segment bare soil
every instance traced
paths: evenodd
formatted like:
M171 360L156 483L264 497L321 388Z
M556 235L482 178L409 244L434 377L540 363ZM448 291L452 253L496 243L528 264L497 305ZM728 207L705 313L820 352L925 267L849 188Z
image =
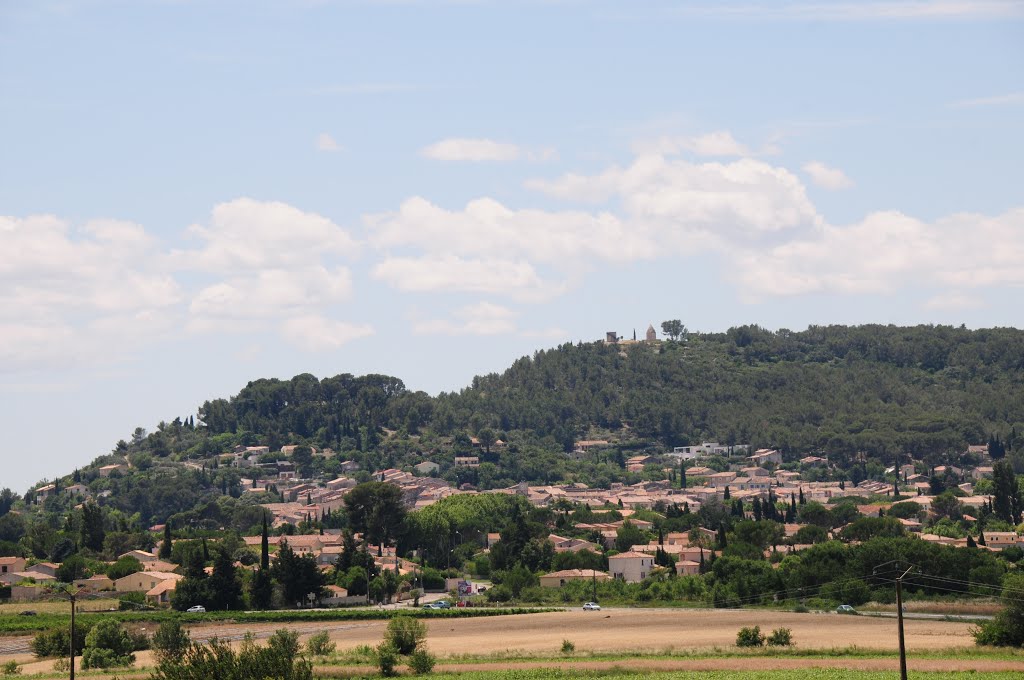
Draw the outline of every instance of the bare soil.
M463 670L546 667L566 664L576 668L630 668L656 670L781 669L831 666L869 670L896 669L897 632L895 619L816 613L805 614L746 610L647 609L607 609L596 613L578 610L498 617L428 621L427 647L443 661L436 670ZM563 639L574 642L578 655L590 652L669 652L734 648L736 633L741 627L758 625L765 634L777 627L790 628L796 648L825 650L852 646L893 651L892 659L836 658L714 657L706 659L633 659L615 662L580 659L554 663L528 660L493 663L458 663L458 655L558 655ZM214 635L237 640L248 630L263 638L282 626L297 630L304 637L326 629L341 652L362 645L376 646L383 638L387 621L361 621L282 624L211 624L191 627L192 637L204 639ZM906 620L904 629L909 653L973 646L972 624L932 620ZM911 665L917 670L1024 670L1024 662L980 659L915 659ZM118 673L124 679L152 664L151 652L140 652L134 671ZM53 661L37 661L24 667L25 674L50 671ZM349 675L354 669L325 667L316 669L326 675ZM0 656L0 663L14 657L23 663L32 660L30 655Z

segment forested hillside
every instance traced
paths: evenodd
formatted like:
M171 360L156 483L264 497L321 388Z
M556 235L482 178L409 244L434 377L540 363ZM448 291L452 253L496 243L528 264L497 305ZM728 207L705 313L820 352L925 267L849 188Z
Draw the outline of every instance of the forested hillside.
M525 432L538 441L548 438L564 450L595 429L643 440L650 445L672 447L706 439L780 448L787 452L826 450L838 460L862 450L886 463L901 451L925 458L962 450L967 443L983 443L994 432L1013 446L1024 419L1024 332L1013 329L971 330L950 327L838 326L771 332L752 325L717 334L691 334L678 341L616 345L597 343L563 346L517 360L505 373L478 377L463 391L434 397L406 390L397 377L341 375L321 380L303 374L290 380L254 380L233 398L206 402L198 412L210 436L250 432L273 449L298 437L316 446L367 451L378 445L382 427L415 435L427 431L440 435Z

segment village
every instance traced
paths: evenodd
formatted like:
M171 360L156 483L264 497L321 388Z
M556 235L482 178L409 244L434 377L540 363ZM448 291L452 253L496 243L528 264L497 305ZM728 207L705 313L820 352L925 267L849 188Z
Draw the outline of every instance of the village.
M608 570L564 569L538 575L541 587L561 587L572 580L641 582L670 559L676 575L697 575L722 551L716 546L717 526L697 526L692 531L663 533L655 540L623 547L619 538L624 525L653 532L649 513L673 508L696 514L707 503L742 508L743 517L760 519L759 508L772 504L792 505L793 515L787 514L780 543L765 551L790 554L812 547L800 540L808 523L797 521L796 501L834 507L845 498L854 499L855 517L883 517L896 501L911 501L920 507L919 516L897 518L907 534L935 544L999 551L1012 547L1024 548L1024 537L1014 531L977 531L980 543L969 537L954 537L925 530L933 515L934 479L953 480L952 492L963 511L961 520L970 526L992 502L992 493L975 493L977 485L990 492L993 467L985 445L971 446L964 458L981 462L973 467L938 466L931 470L917 460L884 471L889 481L871 479L855 484L839 481L816 481L830 466L827 458L811 454L786 464L779 450L705 442L657 454L632 455L623 462L628 472L662 470L665 479L595 488L582 484L531 485L524 482L507 488L479 491L466 484L460 489L435 476L439 464L428 459L407 468L371 471L368 478L397 486L408 511L420 510L451 496L462 494L499 494L520 496L536 508L583 508L611 510L619 520L574 523L575 538L552 532L547 538L555 553L586 551L606 555ZM345 495L367 477L352 460L339 463L344 474L332 479L301 479L290 459L297 445L282 446L273 464L255 462L271 453L267 446L242 447L217 457L217 464L240 469L243 494L278 493L284 502L260 503L271 518L268 541L274 554L283 540L297 555L310 555L324 572L332 569L344 550L342 530L329 528L297 533L295 526L309 526L344 509ZM141 570L114 579L102 574L73 580L75 586L88 592L141 593L149 605L166 607L181 576L178 565L158 558L156 552L132 550L118 557L138 560ZM60 564L4 556L0 560L0 583L8 585L13 600L28 600L47 596L46 586L57 583ZM420 564L397 554L395 545L367 546L377 568L414 582ZM37 503L56 493L90 499L88 485L77 483L61 488L49 483L34 490ZM471 580L469 572L446 579L443 590L471 596L487 583ZM582 460L615 446L608 440L578 440L569 456ZM364 604L366 595L350 596L344 588L331 584L321 606ZM99 478L129 473L127 460L98 467ZM449 465L472 468L480 465L480 455L456 455ZM492 531L479 540L485 554L501 536ZM260 548L261 536L243 536L244 544L255 552ZM710 460L732 461L724 471L705 465ZM843 526L827 528L827 538L841 538ZM165 527L157 524L149 529L157 542ZM415 589L409 584L397 596L411 598ZM200 470L204 464L188 461L185 465ZM237 563L238 568L254 570L256 565ZM480 447L478 439L471 438L472 447ZM255 468L260 475L243 476Z

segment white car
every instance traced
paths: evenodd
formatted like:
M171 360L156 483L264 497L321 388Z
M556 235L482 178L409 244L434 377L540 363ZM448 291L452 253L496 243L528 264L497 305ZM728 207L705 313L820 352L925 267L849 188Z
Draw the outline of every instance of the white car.
M203 605L195 605L185 610L189 613L204 613L207 611Z
M601 609L600 605L595 602L588 602L583 605L583 610L588 611L600 611Z

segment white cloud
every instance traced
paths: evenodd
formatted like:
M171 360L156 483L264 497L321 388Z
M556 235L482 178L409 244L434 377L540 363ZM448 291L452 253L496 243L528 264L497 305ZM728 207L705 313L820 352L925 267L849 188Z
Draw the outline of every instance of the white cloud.
M283 324L281 330L282 336L291 344L304 351L313 352L336 350L351 341L373 335L375 330L368 324L355 324L330 319L314 314L287 319Z
M148 325L137 320L151 314L162 316L182 299L181 286L168 274L158 270L157 241L135 223L113 220L92 220L77 228L52 215L37 215L24 218L0 217L0 297L0 335L3 339L0 363L7 369L16 369L51 360L65 366L82 357L114 356L118 351L128 351L144 333ZM117 319L118 323L103 323L108 319Z
M802 165L803 169L817 186L833 191L848 188L853 186L853 182L848 178L842 170L828 166L818 161L812 161Z
M693 163L683 159L670 159L657 154L640 155L628 168L613 167L596 176L567 175L555 181L534 180L527 183L529 187L558 198L595 202L618 198L626 209L628 221L634 231L638 225L652 235L651 242L685 247L695 239L700 242L743 235L748 238L821 224L821 219L806 194L805 187L795 175L786 169L752 159L742 159L728 163Z
M580 211L513 210L490 198L471 200L461 211L446 210L420 197L414 197L404 201L397 212L368 216L367 221L370 243L381 248L412 246L432 253L505 259L529 258L548 263L591 257L610 260L633 259L638 251L649 254L652 248L624 225L620 219L608 213L593 214Z
M306 212L282 202L265 202L247 198L240 198L214 206L208 225L192 225L187 232L204 243L199 250L173 251L172 257L174 264L181 269L198 269L217 272L254 271L270 268L302 267L318 261L321 256L354 256L358 251L358 244L349 234L326 217Z
M454 319L438 319L418 321L413 324L413 333L419 335L501 335L515 332L516 326L514 321L517 313L505 307L487 302L481 302L460 308L453 313Z
M320 265L305 269L293 271L277 269L263 270L251 276L230 279L205 287L196 294L190 305L190 312L197 317L220 319L247 319L273 317L289 310L306 307L318 307L343 301L349 298L352 292L352 277L348 269L340 267L330 271Z
M517 160L523 155L523 151L517 146L513 144L478 138L450 138L439 141L421 149L421 155L430 159L446 161L512 161Z
M995 217L973 214L958 214L929 223L898 212L872 213L859 222L846 226L825 226L813 235L760 251L747 250L737 254L737 279L745 299L813 293L865 293L886 294L905 288L941 289L952 288L959 290L995 286L1024 285L1024 270L1018 264L1024 260L1024 209L1015 209Z
M331 135L325 132L318 135L316 142L316 148L321 151L328 152L339 152L343 150L342 148Z
M975 108L1019 104L1024 103L1024 92L1013 92L1013 93L970 99L964 99L953 102L949 105L952 108Z

